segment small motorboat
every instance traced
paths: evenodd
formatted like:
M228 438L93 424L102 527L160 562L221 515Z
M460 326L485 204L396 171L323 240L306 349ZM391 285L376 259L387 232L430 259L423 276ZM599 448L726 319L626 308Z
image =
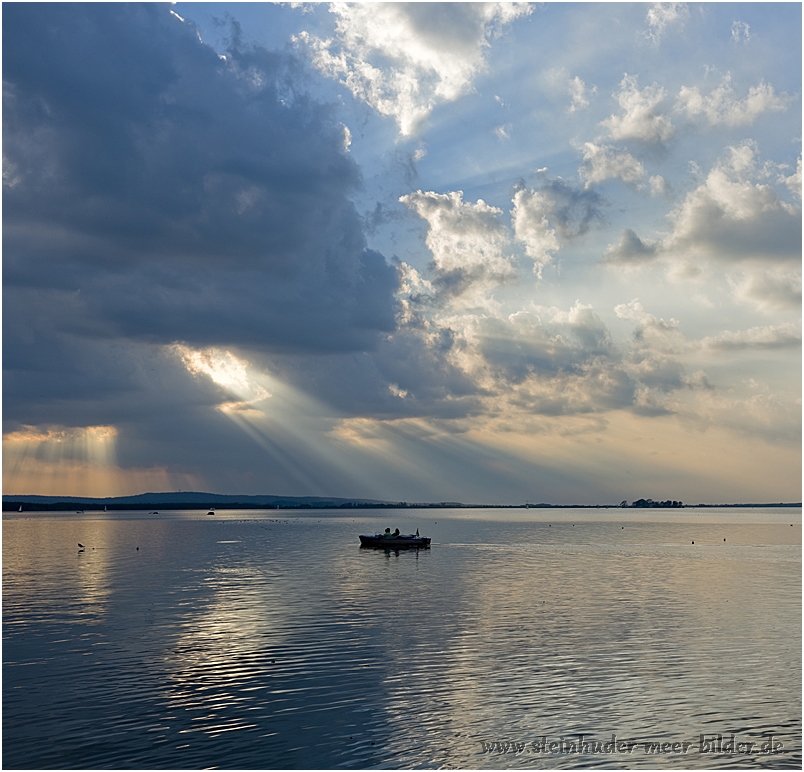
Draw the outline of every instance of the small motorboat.
M362 547L389 549L412 548L430 548L431 538L412 535L384 536L386 535L378 534L373 536L361 535L359 537Z

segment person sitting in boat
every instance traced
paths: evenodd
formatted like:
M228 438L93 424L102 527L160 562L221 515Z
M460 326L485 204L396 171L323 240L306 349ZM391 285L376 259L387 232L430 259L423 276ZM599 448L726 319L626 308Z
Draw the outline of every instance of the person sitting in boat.
M399 538L400 534L400 531L398 527L397 527L394 532L393 534L393 538Z
M391 532L390 528L386 528L384 533L382 535L383 537L392 538L393 534Z

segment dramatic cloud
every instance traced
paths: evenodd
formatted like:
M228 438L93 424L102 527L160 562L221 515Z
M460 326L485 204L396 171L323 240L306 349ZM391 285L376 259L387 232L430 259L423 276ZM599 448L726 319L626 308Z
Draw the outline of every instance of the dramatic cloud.
M3 20L8 42L4 47L4 151L15 173L4 194L4 255L7 298L24 290L32 311L51 301L47 293L62 293L68 312L61 325L64 330L169 343L176 340L203 345L237 342L277 349L346 349L366 346L381 331L393 329L396 274L379 253L367 250L360 219L349 199L360 177L353 161L343 151L343 128L320 106L288 88L288 60L235 42L224 60L199 42L193 29L159 6L41 6L12 8ZM139 62L132 72L126 56Z
M557 233L567 241L583 236L592 226L603 221L599 209L602 200L594 191L576 189L560 180L544 181L538 190L518 186L512 199L511 230L504 223L502 210L488 205L481 199L474 203L463 201L463 191L441 194L419 191L401 197L400 201L429 223L425 242L432 253L435 272L433 285L442 290L449 288L452 295L461 294L471 287L485 290L511 278L515 273L512 253L514 242L520 243L533 263L533 271L539 277L561 246Z
M503 210L487 205L481 198L476 203L464 202L462 191L440 194L418 190L399 199L428 223L426 243L432 254L435 271L435 284L447 294L457 296L490 282L495 284L513 276L514 272L510 257L507 252L510 236L500 219ZM476 293L470 297L476 299Z
M615 140L634 140L649 144L662 144L674 136L675 128L663 110L663 104L668 93L656 83L640 91L637 77L625 74L615 97L622 111L620 115L612 115L600 124L607 129L610 137Z
M761 28L735 21L733 8L713 3L694 12L678 2L623 7L487 3L253 4L223 23L196 5L12 3L3 8L4 486L7 492L111 494L172 489L433 500L592 502L636 497L632 482L674 479L684 500L796 498L800 490L801 202L800 7L786 3L763 6Z
M382 115L394 117L403 135L410 135L439 102L454 100L471 89L473 77L484 67L484 54L492 39L508 24L533 10L525 3L403 3L360 4L334 3L329 8L336 17L336 37L322 40L304 31L296 40L310 50L314 65L323 73L342 82L357 99L364 101Z
M315 490L334 478L311 452L278 427L285 456L250 427L255 402L283 404L266 385L243 393L236 365L248 359L237 351L316 353L370 349L395 328L397 273L378 252L367 249L360 218L350 200L361 179L356 164L344 151L344 129L330 112L295 88L294 61L233 40L225 60L200 42L194 29L158 5L19 5L4 14L4 426L11 439L5 443L5 471L21 490L55 493L114 493L187 488ZM315 483L299 470L318 467ZM275 463L264 469L270 447Z

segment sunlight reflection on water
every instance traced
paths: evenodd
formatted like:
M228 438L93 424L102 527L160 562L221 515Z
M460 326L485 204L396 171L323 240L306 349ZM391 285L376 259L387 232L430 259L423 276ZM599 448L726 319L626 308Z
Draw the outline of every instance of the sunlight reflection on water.
M3 765L7 768L201 768L459 767L463 768L656 767L801 767L801 510L651 512L514 510L363 512L358 516L241 511L201 513L5 516L3 530ZM557 740L581 733L599 740L696 741L687 753L652 756L636 750L625 756L483 751L482 742ZM357 535L395 525L434 537L432 549L398 553L359 549ZM762 743L772 734L785 747L774 754L701 753L696 742L702 732Z

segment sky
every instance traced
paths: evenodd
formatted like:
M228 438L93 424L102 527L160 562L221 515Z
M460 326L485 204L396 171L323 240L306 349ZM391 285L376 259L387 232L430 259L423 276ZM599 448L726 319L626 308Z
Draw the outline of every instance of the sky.
M616 503L649 497L694 503L801 501L801 5L797 3L513 4L176 3L172 4L4 4L3 10L3 489L6 494L109 496L172 490L478 503Z

